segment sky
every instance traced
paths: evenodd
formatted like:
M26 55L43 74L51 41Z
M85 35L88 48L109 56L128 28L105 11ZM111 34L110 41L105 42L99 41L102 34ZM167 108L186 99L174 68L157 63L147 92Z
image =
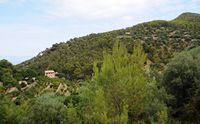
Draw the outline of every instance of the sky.
M132 26L136 24L153 20L171 20L175 18L179 15L184 12L189 12L200 13L200 0L0 0L0 59L6 59L10 61L14 64L17 64L23 61L31 58L35 56L40 52L52 46L53 44L61 42L65 42L72 38L77 37L83 36L92 33L96 33L109 31L123 28Z

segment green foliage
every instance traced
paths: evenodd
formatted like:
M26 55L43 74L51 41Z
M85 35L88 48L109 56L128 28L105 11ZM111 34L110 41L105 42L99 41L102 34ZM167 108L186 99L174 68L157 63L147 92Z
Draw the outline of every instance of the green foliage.
M61 124L66 123L66 119L67 111L66 106L62 103L64 102L64 98L53 93L47 93L49 94L45 94L37 98L36 99L33 105L31 105L29 110L28 111L26 116L23 121L23 123L28 124L26 123L33 124L43 124L47 123L54 124Z
M1 77L1 81L4 83L5 87L8 87L15 86L17 81L13 78L12 74L5 70L4 69L4 73Z
M193 13L191 13L187 12L189 13L184 13L177 17L175 20L179 20L184 21L189 23L193 22L194 23L199 23L200 22L200 18L199 14Z
M8 68L12 70L13 70L13 65L9 62L6 60L1 60L0 63L0 67L3 68Z
M40 76L37 78L39 83L45 85L43 84L48 84L53 83L51 84L60 85L58 84L63 83L68 84L69 82L70 81L60 78L49 78L45 76Z
M133 54L129 54L126 48L121 44L116 43L113 48L112 55L104 52L104 57L102 66L100 70L98 68L96 62L94 65L94 73L93 77L92 82L87 85L81 94L81 103L82 113L84 113L84 122L88 123L92 123L96 122L101 123L114 123L123 124L128 122L135 123L141 121L148 122L151 118L155 119L158 115L156 113L163 111L165 106L162 101L162 100L157 97L160 95L156 85L154 81L149 78L148 73L145 72L144 64L146 60L146 56L141 45L137 44L134 48ZM157 105L157 107L152 108L153 105Z
M19 80L23 80L26 78L32 79L30 78L37 77L39 75L37 71L33 69L29 68L19 68L15 67L14 74L13 74L15 79Z
M0 86L0 93L2 93L5 89L5 87L4 86Z
M67 110L67 123L70 124L82 124L82 122L77 112L77 108L74 107L73 104L69 104Z
M0 123L3 124L16 124L20 123L21 118L24 116L25 111L27 108L27 106L25 104L20 106L17 105L12 101L10 99L6 97L5 97L1 99L0 104Z
M38 75L36 71L32 69L28 68L29 69L24 70L22 74L23 74L23 77L31 77L29 78L33 77L36 77Z
M108 123L107 112L108 110L107 105L104 98L102 90L98 88L99 89L96 89L97 87L88 84L87 86L82 87L82 93L80 95L80 101L81 99L79 106L81 110L81 114L83 117L83 119L84 123L88 123L90 124L95 123L99 123L101 124L106 123L104 124Z
M168 108L166 106L162 111L158 112L157 115L156 121L154 120L151 121L151 124L168 124L169 122L168 112Z
M14 68L12 64L6 60L1 60L0 63L0 81L4 83L3 85L6 87L10 87L15 86L17 81L16 80L13 76L13 74Z
M197 116L188 116L195 114L191 112L200 112L198 108L197 106L197 108L193 105L195 102L194 101L198 101L199 93L198 94L200 83L200 68L199 64L200 58L200 47L193 49L192 50L183 52L178 55L168 64L166 70L165 68L163 80L165 86L168 93L174 96L174 100L173 100L169 103L170 105L173 109L173 114L175 118L180 118L184 120L186 119L187 120L194 121L198 122L199 120ZM194 103L191 103L193 100ZM194 108L194 110L191 109ZM189 113L191 114L186 114Z

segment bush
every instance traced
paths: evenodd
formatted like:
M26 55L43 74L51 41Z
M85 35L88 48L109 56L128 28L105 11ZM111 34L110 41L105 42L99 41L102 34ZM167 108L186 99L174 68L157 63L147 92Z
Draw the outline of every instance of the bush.
M27 107L24 105L19 106L17 105L12 101L9 98L5 97L3 98L1 98L0 105L0 123L3 124L16 124L20 123L20 121L24 114Z
M167 91L170 94L174 97L174 99L170 101L169 105L173 108L173 116L177 118L181 118L181 116L185 116L184 114L188 113L187 112L183 112L186 108L188 112L189 111L192 110L187 108L189 103L196 97L200 95L198 92L200 89L199 90L200 82L200 64L199 66L200 58L200 47L193 49L192 50L183 52L175 57L167 66L167 67L164 72L163 81ZM195 120L194 116L190 118L192 119L190 120ZM195 111L200 111L199 109ZM189 120L191 119L186 118Z
M43 95L35 99L34 103L30 108L30 109L27 113L27 117L24 118L22 123L29 124L46 124L44 123L57 124L66 123L66 119L67 111L66 107L64 104L64 98L53 93L46 93L48 94L43 94Z

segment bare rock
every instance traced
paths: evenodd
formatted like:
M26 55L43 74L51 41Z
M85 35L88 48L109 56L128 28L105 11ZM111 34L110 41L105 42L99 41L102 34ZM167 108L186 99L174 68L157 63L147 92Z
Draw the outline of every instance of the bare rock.
M19 91L16 87L13 87L9 88L6 90L6 94Z

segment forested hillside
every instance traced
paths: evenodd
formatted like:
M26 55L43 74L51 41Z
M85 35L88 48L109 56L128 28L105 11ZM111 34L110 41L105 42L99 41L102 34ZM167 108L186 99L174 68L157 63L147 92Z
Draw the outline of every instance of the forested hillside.
M129 28L96 34L91 34L87 36L72 39L66 42L55 44L51 47L40 53L35 57L18 65L14 65L6 60L0 60L0 123L3 124L191 124L198 124L200 121L200 64L200 15L193 13L183 13L174 20L168 21L159 20L139 24ZM45 69L52 74L46 75Z
M160 20L139 24L129 28L102 33L96 34L91 34L87 36L72 39L64 43L55 44L50 48L40 53L35 57L17 66L20 67L29 67L34 69L42 73L45 69L53 69L60 73L68 79L72 80L83 79L91 77L93 61L96 60L102 60L103 51L110 51L115 41L117 40L124 43L128 49L128 51L132 51L132 47L133 47L136 41L138 41L142 43L145 51L148 55L148 57L151 62L153 67L158 69L162 69L169 61L173 56L183 50L192 48L200 45L200 15L191 13L183 13L175 19L171 21L164 21Z

